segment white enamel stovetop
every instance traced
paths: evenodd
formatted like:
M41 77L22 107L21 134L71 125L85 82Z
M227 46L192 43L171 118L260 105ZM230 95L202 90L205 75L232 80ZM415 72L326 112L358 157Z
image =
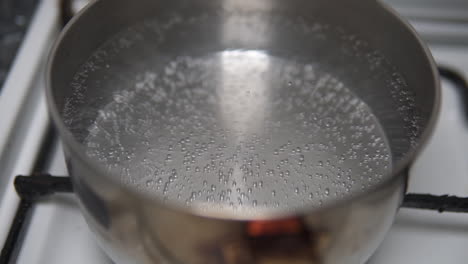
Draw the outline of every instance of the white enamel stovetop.
M440 213L432 211L409 209L400 209L394 224L381 246L370 260L368 264L407 264L422 263L429 264L452 263L468 263L468 214ZM433 138L412 169L409 192L440 194L453 194L461 196L468 196L468 128L467 117L463 115L461 99L457 91L451 83L443 81L443 93L442 112ZM38 204L31 222L18 262L20 264L38 263L53 264L110 263L103 253L99 250L79 211L74 197L70 195L59 195ZM57 175L65 175L66 171L62 153L57 146L54 160L50 167L50 173ZM451 56L450 52L446 54L443 48L434 48L436 57L442 63ZM468 50L464 60L468 63ZM460 59L459 55L454 55L455 59Z
M423 263L428 264L451 263L468 263L468 214L440 213L432 211L401 209L392 228L382 244L368 264L406 264ZM79 211L75 198L71 195L55 195L37 204L32 214L31 220L24 235L24 240L16 262L20 264L80 264L85 263L98 264L111 262L97 246ZM450 82L444 81L443 86L442 112L433 137L429 144L412 168L409 192L440 194L452 194L468 197L468 118L463 113L463 103L457 89ZM438 63L451 67L468 77L468 43L463 45L431 44L431 49ZM38 12L35 23L50 24L57 20L57 10L49 0L43 0L42 7ZM54 153L49 165L49 172L54 175L67 175L59 141L53 148ZM39 92L36 114L44 120L45 111L43 94ZM27 166L21 170L11 169L12 173L28 173ZM5 201L0 202L0 213L12 206L5 206ZM36 34L41 34L41 27L35 27ZM34 80L39 83L44 80L36 78ZM36 91L44 85L37 84ZM37 63L44 63L39 58ZM420 29L427 30L427 26ZM50 29L47 34L52 34Z

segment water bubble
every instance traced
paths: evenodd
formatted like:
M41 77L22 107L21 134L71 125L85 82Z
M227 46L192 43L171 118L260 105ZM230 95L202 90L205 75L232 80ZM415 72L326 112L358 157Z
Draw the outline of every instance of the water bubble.
M154 185L154 181L150 179L151 180L147 180L146 182L146 186L149 187Z

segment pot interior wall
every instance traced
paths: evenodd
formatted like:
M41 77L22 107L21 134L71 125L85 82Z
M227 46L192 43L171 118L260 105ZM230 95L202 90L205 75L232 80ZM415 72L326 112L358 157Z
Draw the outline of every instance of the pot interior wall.
M160 1L140 0L138 4L133 1L117 0L101 0L80 17L62 38L51 65L51 83L53 99L66 125L78 142L83 143L89 134L89 130L103 106L120 99L116 92L117 88L129 85L137 79L143 84L146 78L158 79L157 75L147 77L143 74L148 67L162 69L176 56L200 56L214 52L235 51L251 51L250 55L260 57L268 54L274 57L287 58L318 70L325 76L319 80L329 81L334 78L336 86L344 85L369 107L383 129L390 148L393 165L397 165L405 154L417 144L431 116L436 99L435 86L431 65L424 51L412 33L384 9L369 1L280 1L270 0L248 1ZM218 57L214 62L215 68L222 67L223 60ZM238 110L247 111L249 107Z

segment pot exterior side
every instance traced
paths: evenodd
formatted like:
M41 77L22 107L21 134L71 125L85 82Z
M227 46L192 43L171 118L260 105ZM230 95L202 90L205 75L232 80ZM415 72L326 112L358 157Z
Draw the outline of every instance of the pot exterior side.
M178 263L197 264L220 263L304 263L337 264L364 263L372 254L383 239L390 227L403 197L406 177L401 177L386 188L351 202L345 206L335 207L298 216L269 221L271 224L280 223L297 223L295 232L279 233L262 237L251 233L252 222L209 218L186 213L135 198L123 189L101 180L86 163L75 157L65 147L68 166L76 192L81 202L81 208L89 226L94 232L101 246L116 263L154 263Z

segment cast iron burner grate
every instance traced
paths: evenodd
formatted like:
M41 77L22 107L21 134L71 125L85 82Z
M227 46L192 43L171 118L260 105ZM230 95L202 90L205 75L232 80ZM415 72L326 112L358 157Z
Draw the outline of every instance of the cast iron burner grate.
M17 176L14 182L14 186L21 200L14 219L0 256L0 264L8 263L12 260L13 252L19 250L20 244L19 238L24 224L30 210L41 198L57 193L73 193L73 187L69 177L59 176L53 176L49 174L34 174L30 176ZM410 193L405 195L402 207L407 208L435 210L441 213L446 212L468 213L468 197L464 198L450 195L443 195L439 196L428 194L420 194ZM468 120L468 83L456 72L447 68L439 67L439 72L442 77L452 82L459 89L465 103L465 107L464 111Z

